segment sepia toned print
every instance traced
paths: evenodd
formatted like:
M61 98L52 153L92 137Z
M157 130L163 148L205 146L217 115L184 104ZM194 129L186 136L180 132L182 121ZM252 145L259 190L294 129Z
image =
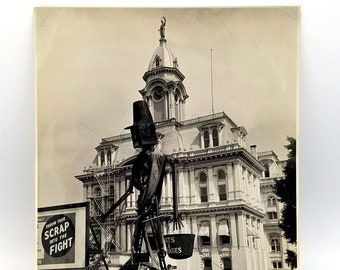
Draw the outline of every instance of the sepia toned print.
M297 135L297 118L299 11L297 7L270 7L264 8L164 8L142 9L130 8L36 8L36 61L38 158L37 163L37 194L38 208L85 202L89 202L89 238L85 266L89 269L121 269L129 261L136 261L132 255L140 247L140 255L135 269L252 269L290 269L292 264L286 263L288 249L296 252L296 244L285 238L279 224L285 204L276 193L276 181L286 179L285 169L291 156L291 148L284 147ZM155 125L155 133L147 147L155 155L159 153L165 158L164 170L160 169L158 203L151 202L154 216L146 215L141 229L145 243L139 247L135 246L138 220L144 214L138 211L144 189L134 182L134 167L145 144L134 141L139 115L133 104L143 99L152 117L147 122ZM175 253L180 253L188 247L177 245L172 235L195 235L190 256L178 260ZM160 222L157 231L148 227L155 219ZM159 255L159 250L165 250L164 262ZM179 226L172 226L175 218L178 222ZM167 240L162 242L160 234Z

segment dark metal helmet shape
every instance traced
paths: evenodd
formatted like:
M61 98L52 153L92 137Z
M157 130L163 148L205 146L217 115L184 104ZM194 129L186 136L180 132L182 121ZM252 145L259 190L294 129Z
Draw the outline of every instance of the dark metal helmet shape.
M153 119L147 104L145 101L141 100L133 103L133 125L125 128L130 129L133 142L133 148L142 148L146 146L151 146L157 144L157 139L155 123L154 124Z

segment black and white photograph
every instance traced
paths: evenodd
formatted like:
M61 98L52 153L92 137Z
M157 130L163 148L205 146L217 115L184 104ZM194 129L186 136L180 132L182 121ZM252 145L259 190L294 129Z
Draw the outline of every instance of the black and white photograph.
M39 250L38 269L148 269L249 270L298 269L299 244L297 240L297 168L299 72L300 20L300 8L296 6L262 7L177 8L39 7L34 9L36 94L36 190L37 210L50 209L63 209L62 213L56 212L41 219L41 228L37 236L42 243ZM63 210L75 205L87 206L78 219L75 213ZM88 238L77 242L78 229ZM75 247L82 246L80 258Z

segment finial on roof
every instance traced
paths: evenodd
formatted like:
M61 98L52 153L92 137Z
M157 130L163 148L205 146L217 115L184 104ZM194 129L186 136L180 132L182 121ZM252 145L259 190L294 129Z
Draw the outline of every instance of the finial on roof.
M165 32L166 18L163 16L161 20L161 23L159 31L160 33L160 42L164 41L166 42L165 36Z

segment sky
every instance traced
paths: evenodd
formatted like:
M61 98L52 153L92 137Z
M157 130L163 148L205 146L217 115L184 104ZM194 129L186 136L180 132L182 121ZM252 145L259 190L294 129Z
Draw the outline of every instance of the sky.
M180 70L185 76L184 84L189 96L186 103L186 120L212 113L211 86L211 64L213 77L214 113L223 111L239 126L244 126L248 132L247 145L257 145L259 151L273 150L281 160L286 158L287 136L297 137L297 122L299 23L299 8L215 8L183 9L154 8L150 9L104 8L45 8L36 10L36 97L37 109L38 207L82 201L82 184L73 176L81 174L83 169L91 164L96 154L95 148L103 138L124 133L124 128L132 123L132 103L142 98L139 92L145 85L142 77L159 42L158 30L162 16L167 17L166 32L167 44L178 60Z

